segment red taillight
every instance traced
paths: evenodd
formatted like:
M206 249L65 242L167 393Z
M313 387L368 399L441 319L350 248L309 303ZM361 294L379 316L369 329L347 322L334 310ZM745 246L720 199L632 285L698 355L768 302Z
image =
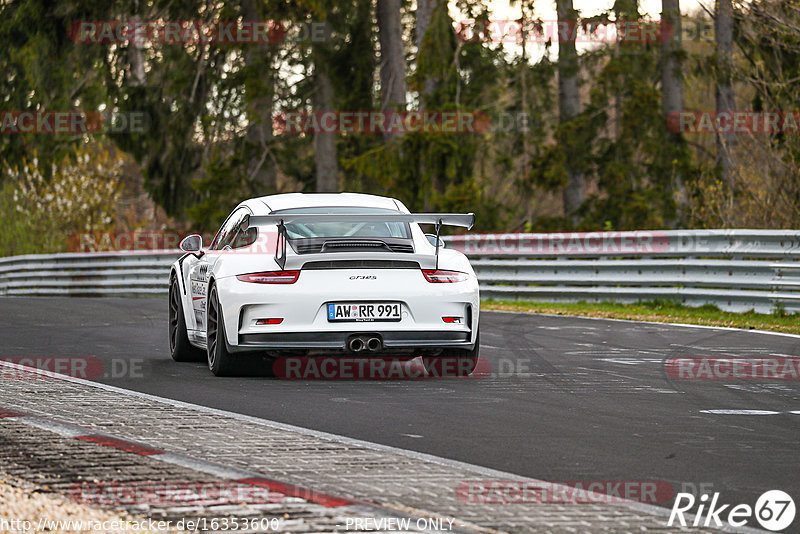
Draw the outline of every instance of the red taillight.
M448 323L456 323L460 324L462 322L462 318L461 317L453 316L446 316L442 317L443 322Z
M256 325L270 325L281 324L283 320L283 318L268 318L264 319L257 319L256 321Z
M300 271L274 271L272 272L265 272L237 275L237 279L244 282L248 282L266 284L293 284L298 278Z
M446 283L461 282L467 280L468 274L456 271L438 270L427 270L423 269L422 272L428 282L433 283Z

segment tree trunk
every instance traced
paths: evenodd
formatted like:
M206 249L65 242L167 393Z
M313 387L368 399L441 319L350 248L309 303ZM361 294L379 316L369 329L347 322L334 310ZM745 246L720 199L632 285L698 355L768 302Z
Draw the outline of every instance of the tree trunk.
M401 0L377 0L377 18L381 59L380 64L381 99L381 110L385 112L405 109L406 102L405 58L401 30ZM394 134L386 132L383 137L387 142L393 138Z
M525 30L527 26L526 21L526 0L521 0L520 5L521 51L520 74L520 85L521 111L527 122L528 114L528 95L527 78L528 62L526 46L528 36ZM527 129L523 129L521 133L522 137L523 152L522 157L522 170L520 179L520 183L527 184L530 176L530 147L528 141ZM531 221L532 217L532 203L528 203L526 210L526 220Z
M274 78L271 52L269 43L251 43L245 47L244 57L247 74L245 81L245 96L249 122L246 134L247 154L247 173L250 183L254 185L258 193L267 194L276 191L276 172L273 158L270 153L270 146L273 138L272 121L274 86ZM263 21L254 0L241 0L243 21ZM256 77L253 73L259 73Z
M661 80L662 84L662 108L665 115L682 111L683 106L682 67L678 54L680 53L682 46L680 5L679 0L662 0L662 40L661 44L662 54Z
M134 37L128 44L128 51L129 73L128 84L132 87L140 87L145 84L146 78L143 55L143 38ZM141 17L137 14L131 17L131 21L135 23L141 21Z
M416 44L418 51L421 49L424 36L430 24L431 16L436 0L417 0L417 7L415 15L416 19Z
M417 59L421 53L422 52L424 37L430 25L432 13L438 0L417 0L416 19L416 33ZM435 90L436 82L432 77L426 77L423 81L423 86L419 100L419 110L425 110L425 96L430 95Z
M316 192L338 192L338 167L335 132L325 132L319 129L314 135L316 174ZM313 44L314 74L314 87L313 104L314 112L332 111L334 93L328 70L328 61L321 47L328 46L330 39L330 29L326 22L325 27L325 37L322 43Z
M580 99L578 81L578 60L575 42L577 32L574 26L577 22L572 0L556 0L558 19L562 30L559 37L558 72L559 100L559 117L562 124L575 119L580 112ZM584 201L584 176L582 171L575 166L573 154L576 152L571 139L562 139L561 144L567 148L567 168L568 182L562 194L565 216L570 218L573 224L577 224L578 220L576 211ZM565 24L570 28L566 32Z
M665 120L669 120L683 110L683 89L682 85L683 77L681 61L678 55L682 49L682 42L680 4L680 0L662 0L662 34L661 48L662 56L661 78L662 88L662 109ZM686 199L686 194L683 177L678 174L674 178L671 187L677 197L678 217L681 218L683 213ZM669 134L678 149L683 145L683 138L681 132L676 132Z
M717 68L716 103L717 117L722 113L729 113L733 111L735 106L732 84L733 70L732 54L733 50L733 14L731 0L717 0L715 15L715 29ZM735 173L733 158L733 151L736 141L733 133L727 132L725 133L717 133L717 163L721 170L722 183L728 187L729 203L728 209L732 215L734 207ZM728 123L733 119L729 115Z
M420 58L423 53L423 44L425 35L429 28L433 11L437 0L417 0L417 6L415 14L416 46L417 49L416 56L418 74L420 70ZM426 108L426 100L428 95L432 94L435 89L435 82L429 75L422 80L422 87L420 90L418 98L418 109L423 112ZM421 153L418 164L418 174L420 180L425 180L427 172L427 166L424 153ZM438 192L440 181L436 176L433 180L433 189ZM424 209L431 209L430 196L426 196Z

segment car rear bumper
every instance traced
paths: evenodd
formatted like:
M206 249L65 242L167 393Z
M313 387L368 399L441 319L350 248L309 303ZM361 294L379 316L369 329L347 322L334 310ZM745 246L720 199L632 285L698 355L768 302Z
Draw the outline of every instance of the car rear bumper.
M420 348L474 347L480 305L477 279L473 275L463 283L427 283L420 270L374 270L374 280L355 279L353 271L339 270L302 271L295 284L258 284L239 281L234 276L217 279L228 343L232 351L268 349L344 349L350 336L359 335L380 337L385 349ZM328 302L397 302L401 304L402 319L390 322L371 321L357 322L329 321L326 308ZM265 325L258 324L261 318L278 318L280 323ZM442 319L446 316L461 317L460 321L448 323Z
M383 349L426 348L462 348L471 349L475 346L471 342L471 331L387 331L383 332L366 329L355 329L349 331L240 334L238 346L228 347L234 351L241 351L267 349L322 349L345 350L348 339L354 336L377 337L381 340Z

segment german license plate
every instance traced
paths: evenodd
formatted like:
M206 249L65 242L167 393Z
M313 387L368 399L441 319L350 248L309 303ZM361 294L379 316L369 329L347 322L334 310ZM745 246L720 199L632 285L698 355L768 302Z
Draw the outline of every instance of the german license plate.
M348 321L355 322L390 321L401 321L401 304L394 302L369 302L367 303L328 303L328 321L333 322L340 321L344 322Z

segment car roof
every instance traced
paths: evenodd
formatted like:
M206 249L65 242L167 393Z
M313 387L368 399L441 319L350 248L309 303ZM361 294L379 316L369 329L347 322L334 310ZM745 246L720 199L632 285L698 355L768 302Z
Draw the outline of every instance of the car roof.
M246 205L256 214L268 214L281 210L293 208L322 207L338 206L369 207L388 209L396 211L409 212L401 202L388 197L357 193L287 193L254 198L245 201L240 205Z

